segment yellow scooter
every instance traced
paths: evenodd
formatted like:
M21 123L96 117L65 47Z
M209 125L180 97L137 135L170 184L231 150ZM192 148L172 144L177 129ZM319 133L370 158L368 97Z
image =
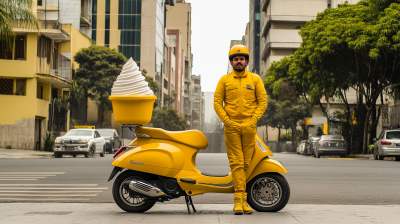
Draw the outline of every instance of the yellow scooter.
M205 136L202 132L195 130L171 132L156 128L150 128L133 125L123 125L123 128L128 128L138 137L128 145L121 147L115 154L113 164L114 168L108 181L112 180L119 172L123 170L117 177L114 183L112 191L114 200L123 211L140 213L147 211L157 202L162 202L185 196L188 211L190 214L190 205L196 213L191 196L207 193L234 193L232 174L220 176L202 173L196 166L195 161L198 152L207 148L208 142ZM274 155L257 134L256 139L256 148L247 172L247 203L255 210L261 212L277 212L286 206L290 196L290 190L288 182L280 173L288 173L281 163L268 157Z

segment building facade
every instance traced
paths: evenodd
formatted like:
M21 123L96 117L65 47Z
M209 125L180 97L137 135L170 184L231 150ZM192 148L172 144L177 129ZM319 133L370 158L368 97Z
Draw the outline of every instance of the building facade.
M260 29L261 9L260 11L261 5L261 0L249 0L250 5L249 20L249 43L250 59L248 67L248 70L253 73L259 74L260 72Z
M201 90L201 76L199 75L193 75L192 77L193 83L193 87L192 108L192 117L191 124L192 122L191 129L193 129L202 130L203 118L204 114L203 107L204 101L204 97Z
M173 7L167 5L167 29L172 29L179 30L181 35L181 50L183 51L182 60L183 64L182 71L183 72L182 83L181 95L182 99L179 105L180 106L181 116L185 117L189 122L192 120L192 102L193 82L192 78L193 56L191 50L191 36L192 32L191 27L191 15L192 13L191 4L186 2L185 0L177 0ZM190 123L187 128L192 128Z
M91 0L43 0L35 2L32 9L38 20L40 30L21 28L16 20L13 29L16 36L14 48L10 51L1 48L0 59L0 66L2 70L0 77L0 101L2 105L0 112L0 148L12 148L32 150L44 149L44 139L47 131L56 132L67 132L70 124L68 111L54 107L54 99L68 94L73 72L78 66L71 58L82 48L90 46L90 30Z

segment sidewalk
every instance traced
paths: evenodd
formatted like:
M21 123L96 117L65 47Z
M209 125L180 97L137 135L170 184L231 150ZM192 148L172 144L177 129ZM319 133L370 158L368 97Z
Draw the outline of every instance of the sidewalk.
M347 156L349 157L347 158L360 158L369 159L373 159L373 154L351 154Z
M12 149L8 149L0 148L0 159L11 158L50 158L53 156L53 152L40 151L26 150Z
M233 205L223 204L196 204L197 214L188 214L186 208L186 204L157 204L147 212L142 214L128 213L122 210L115 204L111 203L107 204L61 203L4 203L0 205L0 223L5 224L15 224L22 223L39 224L90 223L105 224L118 222L119 223L146 223L203 224L244 223L267 224L318 223L396 223L400 220L400 205L319 205L289 204L284 209L277 213L260 213L256 212L251 215L234 216L232 212Z

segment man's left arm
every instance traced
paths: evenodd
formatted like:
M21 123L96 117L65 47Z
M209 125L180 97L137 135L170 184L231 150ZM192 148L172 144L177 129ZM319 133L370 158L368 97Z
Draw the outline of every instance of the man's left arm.
M256 125L257 121L261 118L265 111L267 107L267 97L264 85L262 80L259 75L255 75L256 79L256 84L255 82L256 90L256 97L258 104L256 111L252 114L251 122L255 125Z

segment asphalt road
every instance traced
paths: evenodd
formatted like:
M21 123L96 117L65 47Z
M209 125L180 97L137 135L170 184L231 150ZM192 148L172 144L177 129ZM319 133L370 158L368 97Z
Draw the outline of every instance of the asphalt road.
M335 204L364 205L387 205L400 204L400 193L399 189L400 177L400 161L385 161L323 158L319 159L293 154L283 154L277 153L272 158L281 161L289 173L284 175L287 179L291 188L291 196L289 204ZM0 202L53 202L98 203L113 203L111 192L112 182L106 182L112 170L112 155L108 154L103 158L97 156L93 158L73 157L36 159L0 159ZM218 174L224 174L230 171L226 154L199 154L195 164L204 172ZM203 194L205 195L193 196L194 204L233 204L233 194ZM167 203L184 203L184 199L178 199Z

